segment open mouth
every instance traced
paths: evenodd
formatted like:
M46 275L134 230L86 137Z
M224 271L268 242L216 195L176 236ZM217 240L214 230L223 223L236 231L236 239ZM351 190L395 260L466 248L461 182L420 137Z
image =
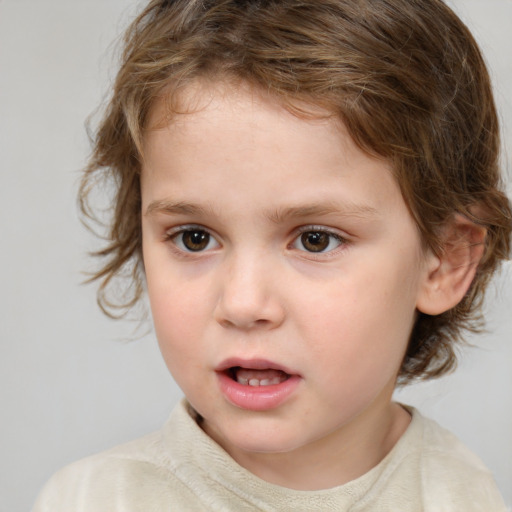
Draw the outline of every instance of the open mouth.
M255 369L245 368L238 366L234 366L229 368L225 371L226 375L239 384L246 386L256 387L278 385L287 380L292 376L281 370L275 369Z
M227 401L239 408L255 411L263 411L277 408L293 396L303 380L301 376L291 369L284 367L278 363L263 359L252 359L230 358L221 363L215 370L219 377L219 386Z

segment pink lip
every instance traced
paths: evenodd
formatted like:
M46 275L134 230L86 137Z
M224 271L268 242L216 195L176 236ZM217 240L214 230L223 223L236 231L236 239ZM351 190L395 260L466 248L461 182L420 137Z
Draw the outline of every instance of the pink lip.
M234 405L240 408L253 411L262 411L274 409L278 407L286 401L296 390L302 379L297 373L281 365L267 360L259 359L252 359L248 360L235 358L231 358L222 362L216 369L217 374L221 391L227 400ZM239 367L258 370L269 369L281 370L289 375L289 378L280 384L264 386L255 386L243 385L232 379L226 371L234 367Z
M239 367L258 370L271 369L280 370L290 375L298 375L298 372L295 371L282 365L268 360L262 359L229 358L220 363L214 370L218 372L222 372L230 368Z

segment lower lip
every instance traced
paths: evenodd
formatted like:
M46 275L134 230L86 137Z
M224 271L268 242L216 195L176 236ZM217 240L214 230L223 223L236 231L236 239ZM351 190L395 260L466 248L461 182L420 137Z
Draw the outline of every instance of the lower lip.
M274 409L283 404L294 392L297 388L301 380L299 376L293 375L278 385L258 386L242 385L237 382L224 373L218 373L221 391L229 402L240 408L253 411L262 411Z

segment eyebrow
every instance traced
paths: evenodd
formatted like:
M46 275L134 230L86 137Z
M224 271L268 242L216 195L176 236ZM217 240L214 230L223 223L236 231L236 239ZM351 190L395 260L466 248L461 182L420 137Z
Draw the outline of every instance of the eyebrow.
M175 202L168 200L155 200L149 204L145 212L147 216L159 213L171 215L181 214L188 215L212 215L213 211L212 207L205 208L197 204L182 202Z
M378 211L374 208L368 205L352 203L347 203L328 202L308 205L293 206L277 209L267 214L270 221L278 224L290 219L335 215L348 216L371 219L378 216Z
M378 211L374 208L368 205L351 203L324 202L326 203L315 203L297 206L291 206L279 208L265 213L265 217L275 224L279 224L288 220L300 218L305 218L314 216L318 217L332 215L350 216L361 218L373 218L378 216ZM205 207L197 204L184 202L174 202L171 200L155 200L150 203L145 212L147 216L155 214L211 216L216 214L213 207L209 205Z

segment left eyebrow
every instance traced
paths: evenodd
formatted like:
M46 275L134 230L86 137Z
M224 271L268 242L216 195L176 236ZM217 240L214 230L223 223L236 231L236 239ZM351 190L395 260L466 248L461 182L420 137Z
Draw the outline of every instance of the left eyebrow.
M378 210L368 205L351 203L323 203L321 204L316 204L296 206L291 206L277 209L267 213L266 216L272 222L278 224L290 219L335 215L347 217L356 217L366 219L371 219L379 216Z

